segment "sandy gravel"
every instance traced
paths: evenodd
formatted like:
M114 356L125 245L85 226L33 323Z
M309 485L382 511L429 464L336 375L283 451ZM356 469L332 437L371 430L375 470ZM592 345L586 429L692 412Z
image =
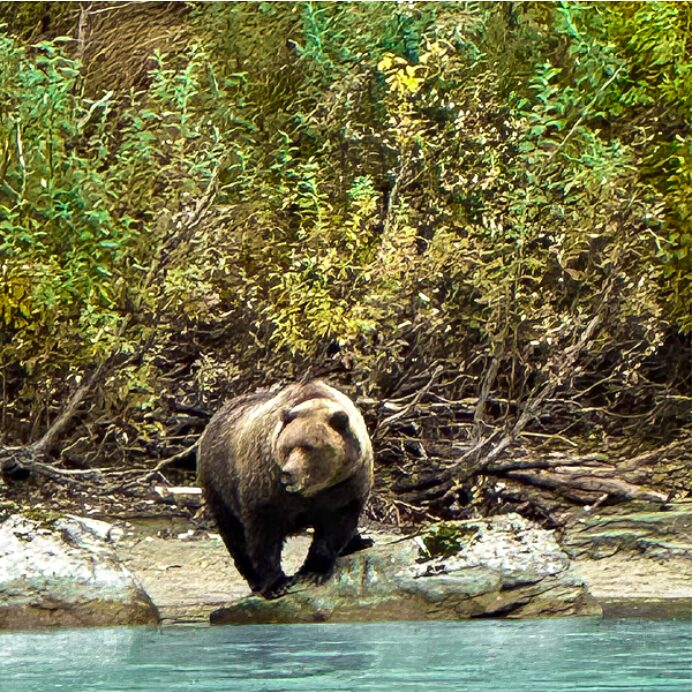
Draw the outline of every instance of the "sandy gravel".
M169 537L156 536L162 530L155 527L136 527L127 531L124 537L115 544L116 551L127 568L138 576L145 589L159 609L163 623L207 622L211 611L229 602L250 594L247 584L237 571L222 541L217 535L205 533L188 537L185 526L174 526ZM302 563L310 542L309 536L291 538L286 544L283 556L284 570L293 573Z
M617 557L596 560L580 559L574 561L575 570L589 582L591 591L598 599L636 596L647 599L666 598L691 598L691 561L679 560L660 561L630 555L627 560Z

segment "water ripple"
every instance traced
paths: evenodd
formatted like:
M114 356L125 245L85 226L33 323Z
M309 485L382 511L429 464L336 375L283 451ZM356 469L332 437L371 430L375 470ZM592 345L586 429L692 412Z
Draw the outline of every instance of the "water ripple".
M691 623L683 620L607 620L566 618L553 620L374 623L346 625L298 625L233 627L119 628L0 634L0 691L7 692L158 690L177 690L253 692L335 690L454 690L532 692L564 690L691 690Z

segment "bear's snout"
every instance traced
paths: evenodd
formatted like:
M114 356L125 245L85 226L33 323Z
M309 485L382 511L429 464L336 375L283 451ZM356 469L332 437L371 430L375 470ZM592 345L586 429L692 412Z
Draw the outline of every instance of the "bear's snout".
M304 485L303 479L300 477L305 474L301 474L296 470L283 470L280 475L280 482L288 493L298 493L303 489Z
M280 482L286 491L290 493L300 493L305 487L309 479L308 464L304 454L299 450L293 450L289 456L286 463L282 468L280 474Z

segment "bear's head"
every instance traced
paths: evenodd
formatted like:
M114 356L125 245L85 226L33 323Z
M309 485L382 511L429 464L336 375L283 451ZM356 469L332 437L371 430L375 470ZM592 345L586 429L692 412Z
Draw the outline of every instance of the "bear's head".
M276 461L279 467L279 479L286 492L309 497L344 480L352 474L360 462L361 452L359 440L352 427L349 414L330 400L311 399L292 408L284 408L281 412L274 445Z

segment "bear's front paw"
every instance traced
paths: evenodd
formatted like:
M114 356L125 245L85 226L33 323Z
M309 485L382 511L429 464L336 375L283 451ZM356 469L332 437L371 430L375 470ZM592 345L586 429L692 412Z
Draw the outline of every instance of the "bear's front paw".
M271 600L279 598L286 594L293 583L293 580L284 575L267 586L266 586L253 591L266 599Z

